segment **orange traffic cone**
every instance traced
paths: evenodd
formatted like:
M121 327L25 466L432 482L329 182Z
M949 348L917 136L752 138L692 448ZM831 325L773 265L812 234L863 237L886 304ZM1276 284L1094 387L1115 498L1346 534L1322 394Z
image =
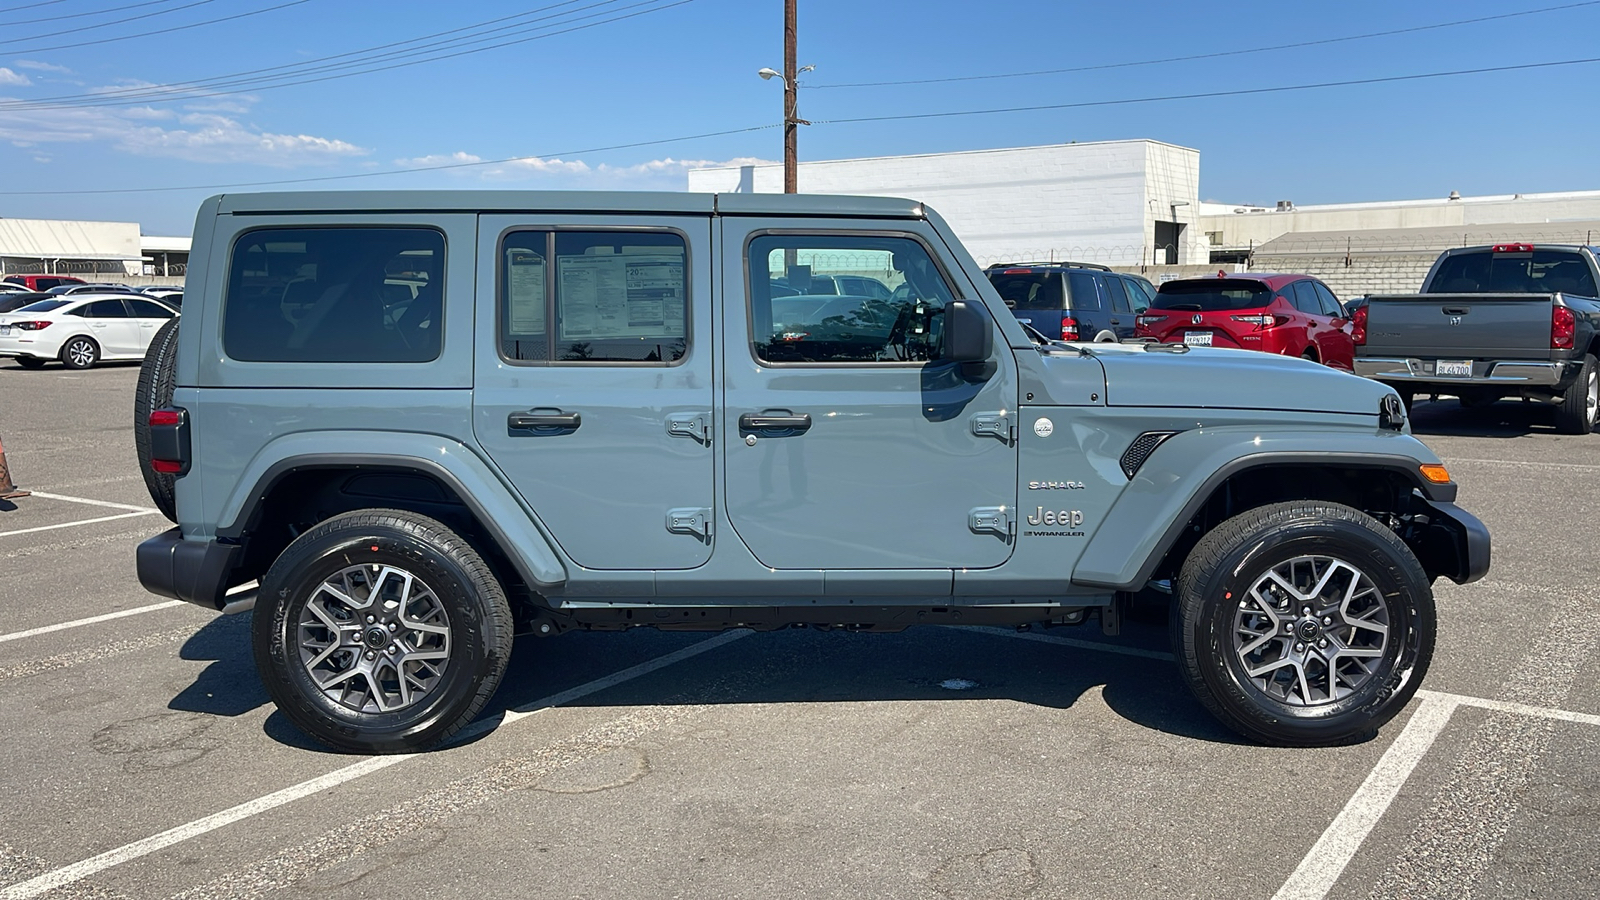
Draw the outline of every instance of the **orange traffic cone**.
M9 500L29 496L31 492L18 489L12 481L5 458L3 444L0 444L0 500Z

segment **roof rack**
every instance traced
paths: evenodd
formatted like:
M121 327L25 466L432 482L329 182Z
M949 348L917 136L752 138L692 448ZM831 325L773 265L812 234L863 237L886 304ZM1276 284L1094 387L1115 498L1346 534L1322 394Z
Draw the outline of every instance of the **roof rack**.
M995 263L986 267L985 271L1010 268L1028 268L1051 267L1074 268L1090 269L1111 272L1110 266L1091 263L1067 261L1040 261L1038 262L1015 262Z

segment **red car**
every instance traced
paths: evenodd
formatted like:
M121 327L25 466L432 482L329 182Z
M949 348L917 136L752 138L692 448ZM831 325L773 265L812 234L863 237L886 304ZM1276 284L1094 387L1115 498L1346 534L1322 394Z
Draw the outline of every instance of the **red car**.
M1240 348L1301 357L1347 371L1353 371L1354 342L1352 324L1334 294L1320 280L1304 275L1219 272L1216 277L1174 280L1161 284L1150 308L1136 319L1136 337L1197 346Z
M7 275L3 280L7 283L24 286L30 291L38 291L42 292L61 285L84 284L84 280L72 276L56 275Z

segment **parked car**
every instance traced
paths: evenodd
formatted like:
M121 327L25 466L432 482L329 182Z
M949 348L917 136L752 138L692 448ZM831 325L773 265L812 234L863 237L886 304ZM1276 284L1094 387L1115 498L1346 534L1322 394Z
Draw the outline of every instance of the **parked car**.
M24 285L0 281L0 295L19 293L33 293L29 288Z
M1505 397L1520 397L1556 406L1556 429L1567 434L1588 434L1595 429L1600 408L1600 249L1585 246L1508 243L1446 250L1431 268L1418 295L1373 295L1353 313L1358 337L1356 372L1389 384L1409 403L1416 394L1453 395L1470 408L1485 406Z
M34 292L25 291L13 293L0 293L0 313L9 312L32 304L45 299L53 299L53 295L46 292Z
M1095 614L1114 633L1125 598L1154 580L1172 582L1176 668L1206 708L1250 739L1299 746L1347 743L1379 728L1415 695L1435 644L1434 578L1471 582L1489 567L1488 531L1453 502L1457 488L1435 455L1408 433L1399 397L1377 383L1270 356L1148 344L1077 346L1031 341L946 224L922 203L899 199L771 195L372 192L232 194L207 200L198 216L196 315L163 326L144 362L135 401L135 445L153 502L178 525L138 546L137 575L147 590L216 610L253 603L252 648L262 682L286 719L323 743L358 752L405 752L439 745L480 715L506 669L514 631L817 627L890 632L914 624L1078 624ZM772 284L798 259L851 261L828 275L882 269L892 298L777 293ZM417 290L400 309L383 290L402 267Z
M181 307L183 294L183 289L179 287L156 286L158 287L144 287L137 289L140 293L160 300L174 307Z
M0 357L13 357L23 368L40 368L51 360L59 360L70 369L87 369L102 361L142 359L157 330L179 313L155 300L104 294L86 294L42 300L0 316Z
M14 275L6 275L2 280L7 283L23 286L30 291L46 291L62 285L83 284L84 280L75 277L62 275Z
M1219 272L1217 277L1178 279L1161 284L1151 308L1138 318L1138 335L1158 341L1193 346L1238 348L1303 358L1346 371L1353 370L1354 328L1333 292L1317 279L1304 275Z
M1113 342L1135 337L1135 318L1149 306L1155 292L1149 282L1140 276L1112 272L1108 267L1089 263L1053 262L993 265L984 272L1016 319L1053 340Z
M813 274L802 287L797 280L782 278L773 279L772 283L779 293L792 292L797 295L845 295L888 300L894 292L879 279L868 276L837 274Z
M130 294L139 293L134 288L120 283L82 283L59 285L51 289L47 292L58 295L70 295L82 293L109 293Z

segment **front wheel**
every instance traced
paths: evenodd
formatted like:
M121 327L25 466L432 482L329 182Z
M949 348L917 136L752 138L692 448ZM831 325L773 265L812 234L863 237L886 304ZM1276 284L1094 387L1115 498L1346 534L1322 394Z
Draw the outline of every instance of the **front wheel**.
M1432 657L1437 619L1429 580L1408 547L1378 520L1344 505L1301 501L1276 504L1245 512L1222 523L1199 542L1182 567L1177 586L1178 619L1173 648L1186 680L1198 699L1223 723L1251 740L1282 746L1330 746L1368 739L1403 707L1417 689Z
M438 521L406 511L371 509L335 515L290 543L263 578L253 620L254 651L260 676L280 711L301 730L333 748L363 753L413 752L440 744L471 721L493 694L506 668L514 629L507 599L485 562L462 538Z

